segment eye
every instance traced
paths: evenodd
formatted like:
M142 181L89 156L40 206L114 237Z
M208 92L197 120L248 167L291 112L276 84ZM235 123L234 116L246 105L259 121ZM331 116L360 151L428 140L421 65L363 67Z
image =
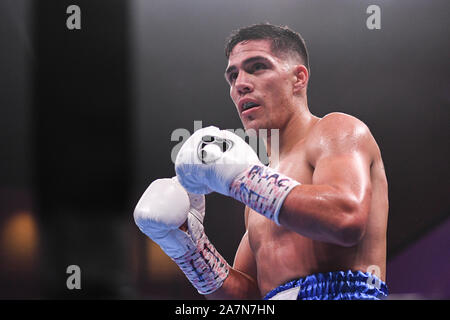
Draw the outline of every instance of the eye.
M238 72L233 72L229 74L229 78L228 79L231 84L235 79L236 79L238 74L236 73Z
M261 63L255 63L252 68L254 71L263 70L261 69L266 69L266 68L265 64Z

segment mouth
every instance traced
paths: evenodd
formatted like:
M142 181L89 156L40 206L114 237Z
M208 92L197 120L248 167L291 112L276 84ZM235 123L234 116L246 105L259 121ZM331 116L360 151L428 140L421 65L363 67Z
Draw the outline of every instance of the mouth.
M244 112L249 110L261 106L257 103L252 101L246 101L248 102L241 103L240 109L242 114Z

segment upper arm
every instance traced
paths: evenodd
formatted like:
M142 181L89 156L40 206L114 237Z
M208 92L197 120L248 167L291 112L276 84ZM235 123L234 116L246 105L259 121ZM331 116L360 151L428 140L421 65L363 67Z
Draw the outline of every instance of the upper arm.
M360 121L355 118L345 115L337 114L321 120L322 122L318 128L311 144L310 162L314 169L312 180L312 184L317 185L327 185L333 188L341 194L347 200L346 204L350 204L353 211L362 215L363 220L366 218L369 210L371 197L371 183L370 170L373 159L373 151L376 144L372 137L368 128Z

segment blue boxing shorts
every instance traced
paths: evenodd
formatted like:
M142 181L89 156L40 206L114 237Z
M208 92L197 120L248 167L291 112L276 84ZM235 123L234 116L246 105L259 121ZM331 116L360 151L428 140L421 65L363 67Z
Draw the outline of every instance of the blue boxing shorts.
M350 270L348 271L339 271L313 274L305 277L290 281L270 291L264 298L264 300L379 300L388 296L388 290L386 284L373 274Z

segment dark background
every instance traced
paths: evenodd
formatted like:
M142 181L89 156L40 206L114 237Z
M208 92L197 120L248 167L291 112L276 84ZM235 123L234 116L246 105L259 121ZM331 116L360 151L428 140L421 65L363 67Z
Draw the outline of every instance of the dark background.
M7 0L0 2L0 274L0 298L201 299L174 264L137 229L131 215L139 197L153 179L174 176L171 152L179 141L171 141L171 133L179 127L193 133L195 119L203 124L235 129L242 127L229 95L223 75L227 62L223 52L225 38L236 28L264 21L289 26L303 35L309 49L311 69L308 99L311 112L319 117L335 110L356 116L368 125L381 149L389 183L390 209L388 231L388 284L400 274L410 274L417 278L415 287L393 282L392 293L450 298L449 249L450 242L448 218L450 206L448 181L450 83L449 2L433 0L375 1L271 1L265 0L229 1L97 0L57 1ZM213 194L207 197L206 233L230 264L244 230L241 203ZM66 267L78 264L82 273L82 290L68 290ZM68 30L66 9L71 3L81 7L81 30ZM371 3L381 7L381 30L368 30L366 9ZM417 244L439 230L446 235L419 248ZM428 253L424 267L429 273L415 270L415 261L422 261L424 249ZM425 290L420 284L434 281L442 286Z

